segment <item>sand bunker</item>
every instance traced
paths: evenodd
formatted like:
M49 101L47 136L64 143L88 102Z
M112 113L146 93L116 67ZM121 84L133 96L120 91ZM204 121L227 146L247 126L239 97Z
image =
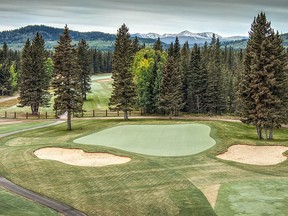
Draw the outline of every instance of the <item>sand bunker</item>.
M54 160L62 162L70 165L81 166L87 166L100 167L109 165L113 165L126 163L130 161L131 159L127 157L118 156L106 153L87 153L80 149L75 149L53 148L41 148L43 149L36 150L34 153L38 158L43 159Z
M236 145L229 147L228 151L224 153L217 156L217 157L225 160L229 160L238 162L243 163L255 165L274 165L282 162L286 160L288 158L283 155L284 152L288 150L288 147L282 146L259 146L239 145Z

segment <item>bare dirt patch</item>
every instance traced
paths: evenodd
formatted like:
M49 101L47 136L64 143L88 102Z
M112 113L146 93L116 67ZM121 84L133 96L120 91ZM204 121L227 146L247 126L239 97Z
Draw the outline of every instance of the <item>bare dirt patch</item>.
M112 154L106 153L87 153L80 149L74 149L54 148L41 148L43 149L36 150L34 153L38 158L43 159L60 161L60 162L71 165L80 166L99 167L111 165L121 164L129 162L131 159L127 157L117 156Z
M0 125L12 124L19 123L23 123L23 121L16 120L10 119L0 119Z
M225 160L229 160L237 162L255 165L274 165L282 162L286 160L288 158L283 155L284 152L288 150L288 147L282 146L259 146L239 145L235 145L230 147L229 147L227 152L224 153L217 156L217 157Z
M201 188L200 189L202 192L206 197L213 209L215 208L215 206L217 199L220 186L220 184L214 184L216 185L212 185Z

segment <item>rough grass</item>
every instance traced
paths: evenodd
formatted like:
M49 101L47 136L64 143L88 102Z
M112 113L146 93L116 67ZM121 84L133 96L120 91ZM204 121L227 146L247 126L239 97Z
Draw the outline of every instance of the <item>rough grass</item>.
M207 124L212 128L211 135L217 142L215 146L204 152L194 155L179 157L160 157L140 155L106 147L77 144L72 142L76 138L119 125L134 124L170 124L189 123L193 121L147 120L132 120L125 122L118 120L94 120L84 121L73 121L73 132L67 132L65 124L55 126L31 132L27 132L0 139L0 175L3 175L14 182L42 194L68 204L90 215L204 215L216 215L200 189L217 184L223 185L249 181L278 181L277 185L286 184L288 178L287 161L274 166L260 166L240 164L235 162L224 161L214 156L225 151L230 145L239 144L264 145L283 145L288 146L288 136L287 129L280 129L275 132L275 141L257 141L254 128L239 123L211 122L207 121L198 123ZM34 150L49 146L72 148L80 148L89 152L106 152L131 157L132 161L126 164L96 168L70 166L57 161L41 160L32 154ZM225 214L226 209L235 206L240 210L242 203L235 199L227 201L227 196L220 196L216 204L216 213L221 216ZM266 187L267 194L273 193L280 199L287 199L276 191L272 183L270 187ZM250 203L259 203L258 197L253 198L253 194L251 189ZM269 205L269 211L274 212L279 205ZM223 192L229 196L229 190Z
M55 216L59 215L58 213L49 208L43 206L39 204L33 202L15 194L9 192L5 190L0 187L0 215L15 216L20 216L18 215L25 216Z

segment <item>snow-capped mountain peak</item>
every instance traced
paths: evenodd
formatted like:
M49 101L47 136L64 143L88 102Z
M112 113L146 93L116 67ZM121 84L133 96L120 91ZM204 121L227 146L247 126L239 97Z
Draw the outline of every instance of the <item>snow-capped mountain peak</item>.
M220 41L230 41L242 39L247 39L247 37L243 36L223 37L220 35L216 34L212 32L193 33L187 30L186 30L176 34L163 34L161 35L157 33L140 34L140 33L133 34L130 36L134 37L143 38L156 39L159 37L162 42L169 44L172 42L174 42L176 37L178 37L180 44L184 44L187 40L189 44L191 44L198 43L203 44L206 42L210 42L213 36L213 34L215 34L215 37L220 39Z

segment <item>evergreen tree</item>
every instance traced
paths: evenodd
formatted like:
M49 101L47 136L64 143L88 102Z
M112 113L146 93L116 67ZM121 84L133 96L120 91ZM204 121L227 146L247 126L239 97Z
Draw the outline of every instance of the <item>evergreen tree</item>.
M208 78L207 82L206 99L206 106L208 113L213 114L222 114L225 110L226 105L225 103L225 99L223 85L221 62L221 54L220 43L218 37L217 40L214 33L212 39L212 40L208 50L209 57L207 65Z
M205 111L206 100L207 80L207 72L203 66L204 66L204 62L202 62L200 48L197 44L195 44L191 52L191 59L190 61L187 79L187 103L186 107L187 111L195 113L204 113Z
M32 115L37 115L40 107L48 107L50 100L51 96L48 90L51 78L50 74L46 72L45 66L47 58L44 39L42 37L38 32L33 40L31 46L28 38L22 52L22 71L20 79L20 93L19 102L20 106L30 106L31 108Z
M11 60L9 54L9 49L6 43L4 41L3 47L2 45L0 64L0 85L1 95L8 95L12 94L12 90L10 80L11 79L11 75L9 70L11 65Z
M287 61L281 39L278 33L275 34L270 23L266 19L266 15L262 12L255 17L249 33L249 39L247 45L247 50L244 62L244 70L241 79L239 91L239 94L241 102L241 110L242 122L253 125L256 127L257 134L259 139L263 139L263 131L266 139L273 139L273 129L282 126L280 125L287 122L287 74L286 61Z
M53 57L54 65L54 69L52 85L54 89L54 93L55 97L54 102L54 110L56 111L56 115L61 115L67 112L67 130L72 130L71 119L71 115L74 111L74 113L81 112L83 103L81 84L79 74L80 68L78 64L77 57L77 53L76 49L72 46L72 40L69 34L69 30L66 24L63 34L64 35L60 35L60 39L57 46L55 48L55 52Z
M185 42L181 50L181 57L180 68L182 76L183 89L182 90L183 98L183 102L186 103L187 101L188 82L189 71L190 57L190 53L189 46L188 42ZM185 111L187 111L187 107L185 105L184 110Z
M122 110L124 113L124 119L128 121L128 111L132 110L136 102L136 90L135 86L133 82L133 76L131 70L131 65L133 60L133 56L129 30L124 23L118 30L115 43L115 48L112 65L112 77L113 81L112 88L112 94L110 98L109 107L112 110Z
M92 67L91 58L89 50L89 47L86 41L82 39L78 44L77 51L78 62L80 69L79 73L81 85L82 96L83 100L86 100L87 96L87 94L91 89L91 81Z
M155 51L159 51L162 52L163 50L163 48L160 38L158 37L157 41L154 43L153 48Z
M134 55L140 50L139 41L137 36L133 39L132 44L132 51Z
M167 61L163 74L162 80L160 86L160 92L159 109L164 111L164 112L169 114L169 118L173 118L172 117L174 110L175 105L175 101L174 99L176 95L175 94L173 82L173 79L175 75L175 65L174 58L170 56Z

